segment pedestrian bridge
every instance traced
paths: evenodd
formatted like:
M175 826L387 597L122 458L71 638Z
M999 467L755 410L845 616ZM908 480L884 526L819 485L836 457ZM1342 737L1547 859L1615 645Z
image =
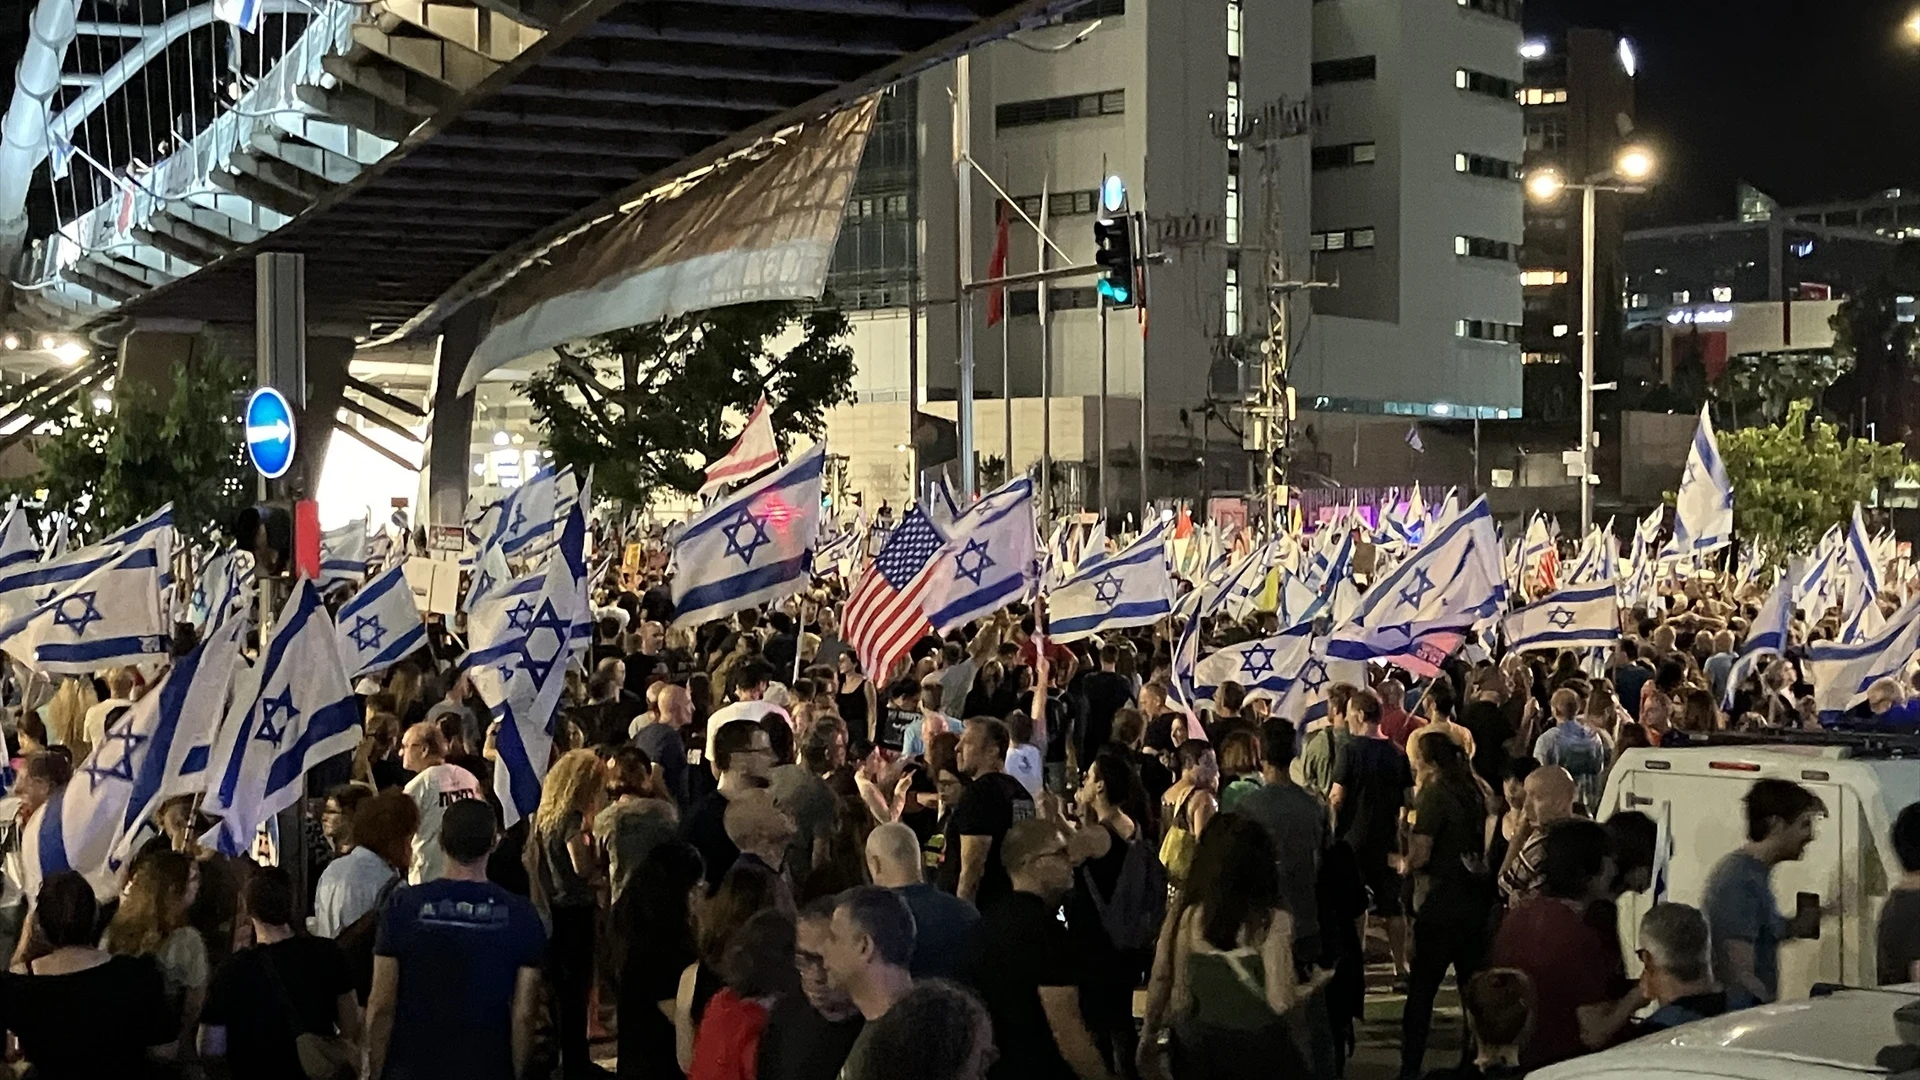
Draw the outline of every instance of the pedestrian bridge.
M42 333L86 331L102 346L143 325L251 322L254 313L253 254L274 250L306 255L308 324L341 327L363 343L426 337L516 260L630 199L984 41L1045 18L1046 0L168 0L142 23L84 22L81 0L39 0L0 147L0 265L10 267L0 322L31 345ZM216 17L259 11L251 32Z

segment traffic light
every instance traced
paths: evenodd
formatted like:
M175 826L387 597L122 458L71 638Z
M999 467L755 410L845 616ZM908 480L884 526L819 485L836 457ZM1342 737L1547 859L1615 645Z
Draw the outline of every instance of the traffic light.
M1094 225L1096 248L1095 262L1105 268L1105 274L1097 284L1097 290L1107 305L1114 307L1129 307L1135 303L1135 261L1133 215L1117 214L1098 218Z

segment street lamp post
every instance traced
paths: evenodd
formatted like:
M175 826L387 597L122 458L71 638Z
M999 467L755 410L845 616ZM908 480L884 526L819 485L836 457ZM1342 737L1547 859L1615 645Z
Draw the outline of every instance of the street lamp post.
M1568 189L1581 191L1581 319L1580 508L1581 536L1586 536L1593 526L1593 451L1596 438L1594 414L1594 394L1596 390L1595 356L1597 345L1595 273L1595 241L1597 196L1598 192L1642 193L1657 164L1651 152L1640 146L1629 146L1620 151L1612 169L1596 174L1579 183L1569 183L1553 168L1537 172L1527 179L1528 192L1538 201L1549 202Z

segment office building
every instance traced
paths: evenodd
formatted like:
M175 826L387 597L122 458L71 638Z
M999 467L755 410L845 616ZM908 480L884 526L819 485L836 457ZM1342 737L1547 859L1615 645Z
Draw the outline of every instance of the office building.
M975 179L970 237L975 277L987 274L1002 197L1038 221L1044 192L1052 266L1089 263L1103 177L1121 176L1162 260L1151 267L1147 310L1115 309L1102 321L1091 276L1048 288L1046 399L1042 398L1040 293L1031 286L1011 290L1004 323L988 328L985 295L974 298L975 448L986 482L1004 474L1004 458L1022 472L1050 446L1062 501L1091 507L1097 499L1104 387L1109 505L1116 517L1136 507L1143 456L1152 500L1244 491L1251 467L1239 433L1265 330L1268 248L1278 247L1284 280L1330 285L1288 292L1293 381L1300 409L1297 471L1343 484L1407 481L1406 427L1421 419L1506 418L1521 414L1522 89L1518 5L1510 0L1368 3L1291 0L1093 0L1052 25L976 50L969 63L972 156L999 187ZM847 460L849 486L898 503L910 490L906 438L910 381L927 413L954 419L958 389L951 99L955 65L925 73L883 109L832 275L837 296L854 308L859 401L829 417L829 440ZM1035 231L1009 209L1007 273L1031 272L1041 263ZM915 273L914 319L903 305Z
M1609 173L1629 137L1634 114L1633 80L1638 61L1631 42L1609 31L1574 27L1556 38L1531 37L1524 46L1525 170L1553 170L1572 183ZM1554 423L1578 416L1583 241L1580 194L1569 190L1550 203L1527 202L1521 272L1524 312L1521 337L1526 390L1526 411L1530 418ZM1626 196L1608 194L1595 201L1596 323L1618 318L1621 275L1620 250ZM1619 378L1617 355L1596 356L1600 382Z

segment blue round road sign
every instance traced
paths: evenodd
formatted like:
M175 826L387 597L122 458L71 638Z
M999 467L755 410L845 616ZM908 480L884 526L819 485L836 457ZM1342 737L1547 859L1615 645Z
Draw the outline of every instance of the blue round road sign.
M267 479L277 479L287 472L294 460L295 442L294 414L291 405L282 393L272 387L260 387L250 396L244 416L246 444L249 456L259 473Z

